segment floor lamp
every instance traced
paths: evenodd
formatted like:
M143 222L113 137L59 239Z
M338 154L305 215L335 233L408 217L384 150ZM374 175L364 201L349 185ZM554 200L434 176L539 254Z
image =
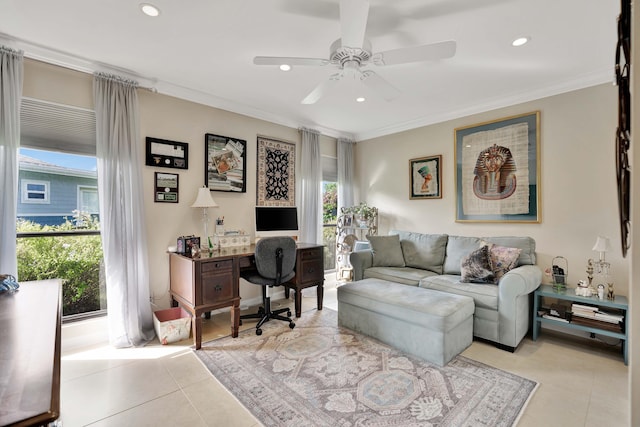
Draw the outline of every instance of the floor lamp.
M208 228L208 224L209 220L208 215L208 208L213 207L218 207L219 205L215 202L210 193L209 188L203 186L202 188L199 188L196 199L190 207L197 208L203 208L203 216L202 220L204 224L205 240L205 244L208 249L212 249L211 243L209 239ZM202 241L201 244L202 247Z

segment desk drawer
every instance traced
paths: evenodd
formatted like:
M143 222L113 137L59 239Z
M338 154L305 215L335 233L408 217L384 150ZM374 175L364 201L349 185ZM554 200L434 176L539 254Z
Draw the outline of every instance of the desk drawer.
M303 284L310 282L315 282L322 281L324 277L324 271L323 248L314 248L302 250L300 254L299 263L299 267L300 271L296 271L297 281L298 283Z
M233 298L233 275L231 271L227 273L220 274L202 273L202 290L203 304L215 304Z
M233 260L229 259L227 260L206 262L202 263L201 267L201 271L203 275L213 272L232 271L233 267Z

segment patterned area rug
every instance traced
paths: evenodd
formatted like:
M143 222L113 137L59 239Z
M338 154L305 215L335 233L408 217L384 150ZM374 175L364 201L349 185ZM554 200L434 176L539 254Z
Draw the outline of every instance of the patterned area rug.
M265 324L262 336L256 336L253 329L242 331L237 339L226 337L205 343L195 353L215 377L266 426L328 426L332 427L375 426L513 426L538 383L460 356L442 368L403 353L375 340L337 326L337 312L326 309L307 313L297 320L295 329L291 330L285 322L271 321Z

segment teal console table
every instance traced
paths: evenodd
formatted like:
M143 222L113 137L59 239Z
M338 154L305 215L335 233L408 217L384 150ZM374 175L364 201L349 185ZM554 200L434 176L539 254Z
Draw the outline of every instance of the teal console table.
M625 366L628 364L628 329L627 325L628 315L628 302L626 297L617 295L615 296L614 300L598 299L597 296L589 297L576 296L574 289L556 290L550 285L542 285L534 292L533 329L533 340L535 341L540 333L541 323L547 323L570 329L588 332L620 339ZM549 319L539 316L538 312L541 307L541 299L544 297L554 298L558 300L562 300L601 307L602 309L611 308L622 310L624 315L623 330L620 332L615 332L599 328L595 326L589 326L576 324L571 322L567 323L557 320Z

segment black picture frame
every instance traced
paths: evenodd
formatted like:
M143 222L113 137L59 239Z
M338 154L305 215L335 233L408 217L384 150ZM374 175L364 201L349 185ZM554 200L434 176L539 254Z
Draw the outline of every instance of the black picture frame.
M161 139L152 137L146 137L146 165L150 166L180 169L188 169L188 144L186 143Z
M160 172L155 172L154 187L154 202L173 203L179 203L179 175L177 174Z
M208 133L205 136L205 186L212 191L216 191L246 193L246 151L247 145L246 140Z

